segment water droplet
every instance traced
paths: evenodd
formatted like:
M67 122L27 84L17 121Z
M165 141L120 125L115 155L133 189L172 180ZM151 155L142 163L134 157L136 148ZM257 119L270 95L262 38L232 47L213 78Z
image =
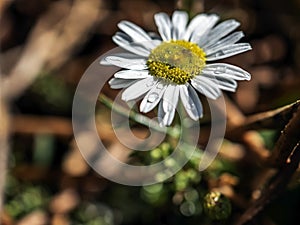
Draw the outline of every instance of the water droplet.
M159 94L154 92L150 94L149 95L147 99L147 101L152 103L156 101L159 97Z
M160 90L164 88L164 85L160 83L158 83L156 87L156 88Z
M195 104L193 103L189 103L191 104L187 104L186 108L189 110L194 110L195 108Z
M221 71L217 69L214 71L214 74L222 74L222 71Z
M216 53L215 56L216 57L223 56L224 54L224 52L222 51L220 51Z
M227 69L227 68L223 66L221 66L217 67L214 71L214 74L219 74L226 73Z
M146 83L146 86L149 87L153 86L154 85L154 81L149 81L151 82Z

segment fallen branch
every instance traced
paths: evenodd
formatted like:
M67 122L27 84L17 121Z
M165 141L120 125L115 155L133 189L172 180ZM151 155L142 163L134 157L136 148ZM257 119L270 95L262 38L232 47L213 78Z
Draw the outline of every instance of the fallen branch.
M47 13L41 17L31 32L18 61L14 67L7 76L1 76L0 117L1 126L0 131L0 194L0 213L2 208L6 169L7 163L7 159L9 152L8 140L10 132L8 124L11 119L9 113L9 103L21 95L32 83L41 72L45 70L54 70L58 68L72 56L72 52L77 48L84 43L92 28L99 19L104 17L104 15L99 16L100 5L101 1L97 0L75 0L72 4L68 1L61 1L52 3L51 7ZM58 133L64 134L73 132L68 124L67 129L63 130L59 130L61 125L54 125L46 121L44 129L51 124L50 129L52 128ZM7 0L0 3L0 13L11 2ZM28 126L27 129L38 128L41 124L38 126L32 127ZM31 124L43 123L40 121L36 121ZM22 125L21 121L17 121L17 125Z
M271 165L280 168L286 164L287 160L289 160L290 156L293 152L300 139L300 134L299 130L300 126L300 106L298 106L297 109L292 118L287 124L281 132L281 134L273 150L273 152L269 160Z
M292 176L298 167L300 159L300 147L299 142L297 146L294 150L292 156L291 154L290 162L286 162L269 183L270 184L266 184L266 188L261 195L261 197L250 205L248 208L235 224L236 225L244 225L248 223L254 219L265 209L268 204L284 191Z
M18 62L9 75L3 79L2 94L4 99L8 100L12 100L21 95L39 74L42 70L54 70L58 68L72 56L72 52L76 50L79 46L83 44L90 32L89 32L95 24L100 18L98 17L100 0L88 0L86 1L76 0L73 4L69 4L68 1L60 1L52 4L52 6L47 13L40 18L30 35ZM102 18L105 16L101 14Z
M11 133L36 134L40 133L45 134L53 134L59 136L64 136L69 137L73 135L72 125L70 119L62 118L63 117L45 116L23 115L16 115L18 116L13 116L11 126Z
M231 137L235 137L238 136L238 137L246 131L251 130L268 129L272 129L281 128L289 121L293 114L298 108L300 104L300 100L288 105L272 110L256 114L246 117L244 121L241 122L243 123L237 124L232 124L228 127L227 132L226 134Z
M8 142L9 134L9 124L10 120L7 106L0 96L0 125L1 123L0 130L0 212L1 214L4 200L3 192L4 194L4 188L6 178L7 168L7 164L9 149L9 140ZM1 88L1 83L0 85L0 90Z
M299 100L294 104L297 104L297 108L293 105L289 107L285 107L285 109L289 109L289 112L293 107L293 113L292 117L286 125L281 133L281 134L274 147L273 152L269 159L271 165L279 169L276 174L271 180L266 182L263 186L268 188L262 191L261 197L254 201L240 218L235 225L242 225L246 224L257 217L259 213L263 211L269 203L273 200L282 192L283 192L293 174L299 166L300 156L300 135L299 131L300 123L300 111ZM285 110L281 110L281 112Z

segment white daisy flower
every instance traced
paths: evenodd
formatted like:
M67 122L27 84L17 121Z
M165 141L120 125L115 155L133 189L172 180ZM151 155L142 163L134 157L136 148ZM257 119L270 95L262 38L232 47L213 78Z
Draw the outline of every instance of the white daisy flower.
M196 16L188 23L188 13L181 11L175 11L170 19L166 13L156 13L154 19L159 31L160 37L146 32L138 26L128 21L122 21L117 25L122 32L117 32L113 37L113 41L128 52L111 55L102 60L101 64L118 66L123 69L114 74L114 78L108 81L112 89L126 88L122 94L122 99L127 102L144 96L140 106L140 111L146 113L158 106L158 117L161 125L169 126L173 121L177 105L180 99L187 113L194 121L202 117L203 113L202 105L196 91L212 99L216 99L222 94L221 90L234 92L238 86L236 80L250 80L250 74L244 70L236 66L224 63L209 63L216 60L223 59L252 49L249 43L237 43L244 35L242 31L232 32L241 24L233 19L227 20L217 25L216 24L220 17L216 15L200 14Z

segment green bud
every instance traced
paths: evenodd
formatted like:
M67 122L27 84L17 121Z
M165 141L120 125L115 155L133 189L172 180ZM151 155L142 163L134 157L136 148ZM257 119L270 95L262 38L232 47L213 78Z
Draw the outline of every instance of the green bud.
M175 176L174 182L175 186L175 188L177 191L181 191L187 188L189 184L189 179L185 171L179 171Z
M151 152L150 150L150 155L152 159L160 159L162 155L161 154L161 150L158 148L153 149Z
M188 169L187 171L187 175L191 182L192 181L194 183L198 183L201 179L200 173L197 171L193 169Z
M160 146L162 157L165 158L169 156L170 154L171 149L171 145L169 143L165 142L160 145Z
M209 193L205 195L203 205L204 211L211 219L216 220L223 220L228 218L231 214L231 204L228 198L223 195L219 192L213 191L214 192L209 192Z

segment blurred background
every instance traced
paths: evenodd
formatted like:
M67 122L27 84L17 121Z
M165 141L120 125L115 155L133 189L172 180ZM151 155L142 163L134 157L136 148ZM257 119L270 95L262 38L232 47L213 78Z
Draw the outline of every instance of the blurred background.
M1 78L0 83L0 225L40 225L45 224L60 225L165 224L237 224L294 225L300 223L298 209L300 205L300 172L294 168L293 176L282 175L286 180L284 185L275 186L276 192L266 190L272 183L272 179L280 176L278 168L269 167L264 160L269 157L283 127L292 118L290 114L279 114L279 123L273 115L268 115L268 126L260 125L250 131L244 131L238 135L231 131L236 127L242 127L240 122L254 115L294 103L300 98L300 0L294 0L205 0L56 0L0 0L0 58ZM244 54L229 58L226 61L242 67L253 75L250 82L240 82L236 93L227 93L226 98L228 105L228 132L218 158L206 172L200 174L191 163L166 183L145 187L129 187L110 182L97 174L87 165L77 148L73 135L71 119L73 94L81 77L90 64L102 54L116 46L112 41L112 35L118 30L117 23L124 19L134 22L148 31L157 31L152 17L156 12L164 11L170 15L176 9L188 10L191 17L200 12L217 13L222 20L233 18L241 22L240 28L245 34L244 41L251 43L253 50ZM132 156L113 136L109 121L111 111L100 103L97 112L98 129L108 131L101 137L111 151L121 155L125 161L132 157L141 158L141 162L147 161L146 156ZM211 212L204 208L208 201L203 197L212 190L222 193L225 199L221 206L230 211L223 221L216 220L216 211ZM162 143L150 157L173 150L169 143ZM260 214L251 211L251 204L263 196L268 196L258 204ZM132 128L136 135L145 136L147 129L137 125ZM111 91L107 85L102 92L107 96L112 98L119 91ZM200 137L200 145L205 145L206 137ZM249 219L243 220L245 214L249 215ZM231 207L227 205L227 200L231 202ZM263 195L265 189L268 195Z

